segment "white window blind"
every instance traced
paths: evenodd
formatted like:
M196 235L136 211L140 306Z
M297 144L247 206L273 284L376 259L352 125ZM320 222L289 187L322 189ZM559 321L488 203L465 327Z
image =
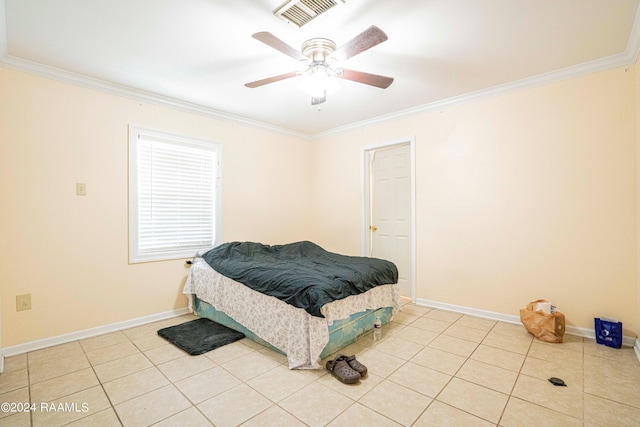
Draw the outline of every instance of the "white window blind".
M192 257L197 251L214 247L217 232L216 221L219 208L218 174L220 144L136 128L132 128L130 134L130 262L137 262Z

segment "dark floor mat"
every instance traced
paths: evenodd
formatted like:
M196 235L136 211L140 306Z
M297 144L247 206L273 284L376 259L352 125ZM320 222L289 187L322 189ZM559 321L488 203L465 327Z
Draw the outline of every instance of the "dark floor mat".
M158 334L190 355L199 355L244 338L245 335L227 327L205 318L200 318L192 321L158 330Z

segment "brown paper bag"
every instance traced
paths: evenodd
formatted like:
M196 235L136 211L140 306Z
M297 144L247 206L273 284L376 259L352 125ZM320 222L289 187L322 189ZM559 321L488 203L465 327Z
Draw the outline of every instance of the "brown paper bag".
M556 311L548 315L542 311L535 311L536 303L546 303L546 300L537 300L529 303L526 309L520 309L520 319L526 330L534 336L542 341L552 343L562 343L565 330L565 316L560 312Z

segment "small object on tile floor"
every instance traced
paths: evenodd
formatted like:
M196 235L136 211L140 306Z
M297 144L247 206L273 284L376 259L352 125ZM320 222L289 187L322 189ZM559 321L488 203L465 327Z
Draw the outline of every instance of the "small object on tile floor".
M567 386L565 382L561 379L556 377L552 377L547 380L550 382L555 386Z
M382 339L382 325L380 317L377 314L374 321L373 332L373 337L374 341L378 341Z
M367 374L367 367L363 364L357 360L355 355L350 355L352 356L349 356L345 359L350 367L356 371L362 376L360 377L365 377Z
M338 355L335 359L327 361L326 366L327 370L331 372L338 380L346 384L354 384L358 383L361 377L360 373L356 371L350 367L347 361L347 357L343 355Z

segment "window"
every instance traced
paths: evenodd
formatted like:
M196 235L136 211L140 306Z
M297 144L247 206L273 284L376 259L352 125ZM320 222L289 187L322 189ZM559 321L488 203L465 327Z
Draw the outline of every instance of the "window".
M129 134L129 261L133 263L191 257L198 251L215 246L220 229L221 208L220 173L221 144L131 126Z

